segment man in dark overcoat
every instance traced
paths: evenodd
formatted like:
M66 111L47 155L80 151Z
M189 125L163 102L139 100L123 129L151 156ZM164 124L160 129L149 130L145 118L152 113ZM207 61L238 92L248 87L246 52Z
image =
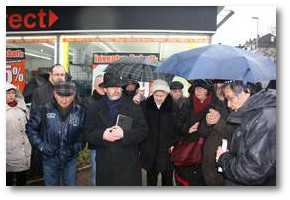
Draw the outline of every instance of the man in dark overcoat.
M96 185L103 186L135 186L142 185L141 174L141 168L139 154L139 145L147 136L148 132L148 128L142 112L141 107L122 95L122 91L121 87L125 85L118 74L110 73L105 73L103 83L99 85L104 88L106 95L100 100L90 105L87 109L87 118L85 126L85 132L84 136L86 141L90 143L96 149L97 171L97 177ZM118 115L125 115L125 125L116 125ZM129 126L130 121L133 123Z

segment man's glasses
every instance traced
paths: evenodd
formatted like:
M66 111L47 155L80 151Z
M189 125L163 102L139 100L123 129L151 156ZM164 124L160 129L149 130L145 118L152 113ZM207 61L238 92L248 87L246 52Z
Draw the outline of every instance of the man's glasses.
M65 75L66 74L62 74L56 73L57 74L52 74L53 76L57 76L64 77Z

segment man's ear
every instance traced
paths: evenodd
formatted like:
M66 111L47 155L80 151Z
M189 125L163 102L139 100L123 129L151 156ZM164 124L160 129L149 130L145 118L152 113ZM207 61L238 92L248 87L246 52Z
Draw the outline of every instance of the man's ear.
M55 98L57 94L56 91L53 91L54 96Z

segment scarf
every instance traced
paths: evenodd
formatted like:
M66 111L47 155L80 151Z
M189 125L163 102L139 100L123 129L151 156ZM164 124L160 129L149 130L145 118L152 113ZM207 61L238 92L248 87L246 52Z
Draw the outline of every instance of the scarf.
M16 107L18 103L17 102L15 99L13 102L6 103L11 107Z
M119 113L119 105L123 102L123 98L122 97L116 100L110 100L106 95L103 99L105 103L107 106L109 114L108 113L108 118L109 124L114 124L116 122L118 113Z
M196 96L195 95L193 100L194 110L195 114L199 114L201 112L207 107L210 105L211 101L211 96L210 92L203 103L202 103L198 100Z
M65 119L71 110L73 106L73 102L66 108L62 108L57 104L59 103L55 102L56 106L60 113L62 119Z

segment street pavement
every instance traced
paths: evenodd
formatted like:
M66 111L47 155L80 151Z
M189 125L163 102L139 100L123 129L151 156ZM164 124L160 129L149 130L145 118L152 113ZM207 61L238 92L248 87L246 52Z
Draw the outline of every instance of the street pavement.
M78 179L77 186L92 186L91 183L91 169L90 164L89 166L83 167L83 168L78 170ZM30 186L43 186L44 184L44 183L43 179L37 179L39 180L29 181L27 185ZM142 169L142 186L146 186L146 171ZM158 181L158 186L161 186L161 182L160 178L161 178L159 174Z

